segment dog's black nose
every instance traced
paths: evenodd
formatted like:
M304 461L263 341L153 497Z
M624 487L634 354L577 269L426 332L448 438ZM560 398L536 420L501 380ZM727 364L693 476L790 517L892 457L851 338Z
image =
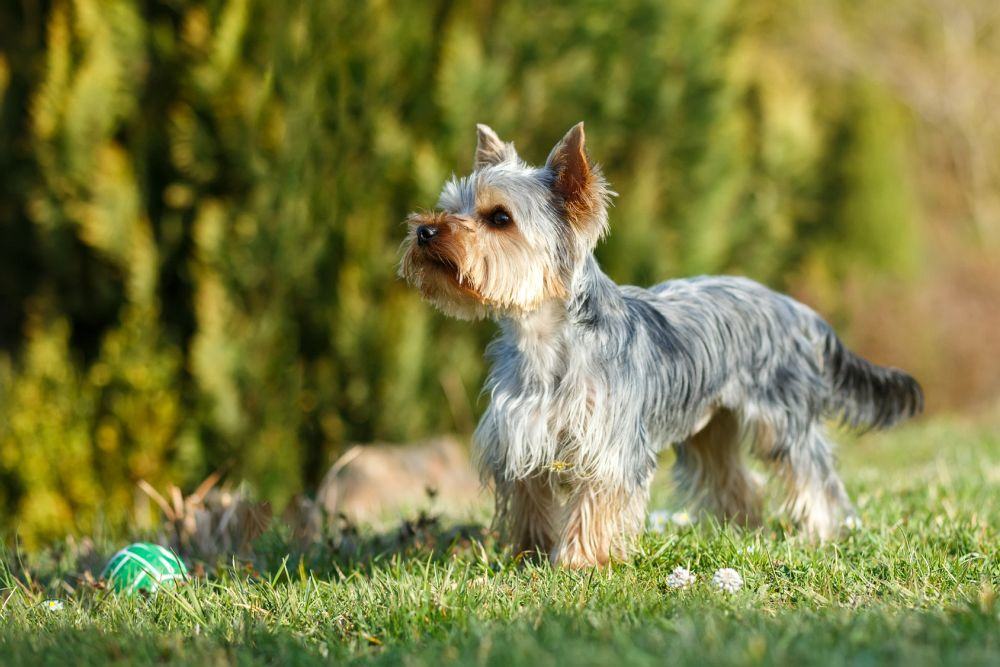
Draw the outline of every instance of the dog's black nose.
M418 245L423 246L429 244L438 232L437 228L429 225L420 225L416 231L416 236Z

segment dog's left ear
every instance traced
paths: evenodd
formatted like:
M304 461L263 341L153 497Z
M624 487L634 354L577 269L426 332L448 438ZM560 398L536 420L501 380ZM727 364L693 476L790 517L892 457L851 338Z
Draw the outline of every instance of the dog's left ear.
M499 164L506 161L516 161L517 155L512 144L503 142L492 128L484 124L477 124L477 145L474 163L476 169Z
M571 128L563 138L551 151L546 162L546 167L551 170L554 176L552 187L564 204L564 208L568 221L581 231L594 232L597 237L603 233L606 224L605 205L606 190L603 179L598 168L590 162L585 147L584 123L581 122Z

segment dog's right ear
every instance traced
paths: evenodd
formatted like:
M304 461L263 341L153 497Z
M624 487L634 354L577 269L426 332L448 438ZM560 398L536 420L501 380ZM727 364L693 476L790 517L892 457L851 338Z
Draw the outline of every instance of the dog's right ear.
M606 209L608 197L613 194L608 188L599 168L590 161L585 146L584 124L580 122L569 130L563 138L551 151L545 166L552 172L554 179L552 187L562 202L567 220L590 242L594 242L606 233L607 219Z
M512 144L503 142L491 128L484 124L477 124L477 131L478 137L474 165L476 169L497 164L517 157Z

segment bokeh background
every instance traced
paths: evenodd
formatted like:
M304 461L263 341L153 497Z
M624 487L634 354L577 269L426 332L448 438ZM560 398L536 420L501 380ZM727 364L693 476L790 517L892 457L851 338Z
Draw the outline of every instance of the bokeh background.
M591 0L579 2L268 0L8 0L0 4L0 529L29 545L74 532L124 528L149 503L135 482L192 484L224 468L279 505L300 490L313 488L333 457L354 441L410 439L439 432L469 433L481 409L482 350L494 327L447 321L394 277L406 212L432 206L444 179L471 166L476 122L488 122L536 163L573 122L586 120L589 147L620 194L600 259L616 281L645 283L701 272L745 274L793 294L823 312L855 348L878 362L907 367L925 383L930 412L993 410L1000 387L1000 112L1000 4L993 0Z

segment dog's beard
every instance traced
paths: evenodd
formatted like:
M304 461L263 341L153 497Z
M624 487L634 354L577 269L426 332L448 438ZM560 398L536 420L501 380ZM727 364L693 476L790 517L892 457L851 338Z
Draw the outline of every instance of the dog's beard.
M466 239L464 231L446 230L441 237L425 245L417 244L414 235L419 226L411 226L411 236L404 242L400 274L430 302L447 314L462 319L520 317L533 312L546 300L567 298L566 281L558 264L549 251L536 249L515 229L504 233L486 232L486 236Z
M424 298L446 314L459 319L470 320L480 319L486 316L489 310L486 300L460 268L458 263L442 253L424 250L411 243L405 251L399 274L418 290Z

